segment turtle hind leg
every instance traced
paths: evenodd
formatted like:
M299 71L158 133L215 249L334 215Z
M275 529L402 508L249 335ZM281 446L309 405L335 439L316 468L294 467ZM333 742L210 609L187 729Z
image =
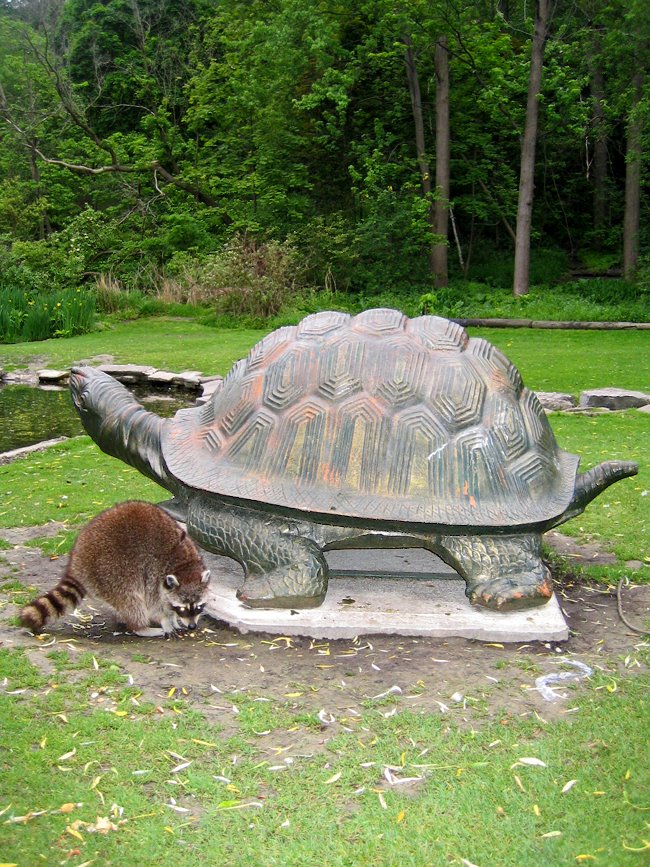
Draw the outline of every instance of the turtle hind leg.
M442 538L441 542L453 565L466 581L466 594L472 603L503 612L529 608L545 604L552 596L552 583L550 573L541 558L541 538L539 534L529 533L508 535L447 536Z
M235 506L214 504L200 498L189 504L188 527L192 536L208 550L231 557L243 566L245 574L244 583L236 595L245 606L260 608L310 608L319 606L324 600L328 582L328 567L320 548L311 540L300 534L301 525L252 510Z

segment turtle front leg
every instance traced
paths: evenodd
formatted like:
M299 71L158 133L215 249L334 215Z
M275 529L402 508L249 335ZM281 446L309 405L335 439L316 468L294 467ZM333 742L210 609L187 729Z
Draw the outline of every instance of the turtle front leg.
M542 605L548 601L552 594L551 574L541 560L541 538L538 533L508 535L446 536L440 540L450 562L466 580L466 594L472 603L498 611L510 611Z
M245 573L244 585L237 591L237 596L246 607L269 608L293 608L300 609L316 607L322 603L326 593L328 581L328 567L320 548L311 540L299 534L299 524L236 506L214 504L198 497L190 506L188 514L188 531L204 547L216 553L223 554L236 560L243 566Z

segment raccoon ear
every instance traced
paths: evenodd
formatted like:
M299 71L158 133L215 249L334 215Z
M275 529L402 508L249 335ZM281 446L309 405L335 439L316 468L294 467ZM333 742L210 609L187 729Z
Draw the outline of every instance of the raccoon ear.
M209 582L210 578L210 574L211 574L209 569L207 569L202 572L201 581L201 583L207 585Z
M175 575L171 574L165 575L164 582L165 586L170 590L174 588L179 586L179 582Z

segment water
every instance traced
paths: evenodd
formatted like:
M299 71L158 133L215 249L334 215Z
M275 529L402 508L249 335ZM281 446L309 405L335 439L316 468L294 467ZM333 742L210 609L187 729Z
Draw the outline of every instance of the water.
M7 385L0 388L0 453L61 436L75 436L85 433L82 427L68 390L48 390L27 385ZM143 400L147 409L166 417L173 415L177 410L194 404L194 396L175 395L171 398L138 395L138 400Z

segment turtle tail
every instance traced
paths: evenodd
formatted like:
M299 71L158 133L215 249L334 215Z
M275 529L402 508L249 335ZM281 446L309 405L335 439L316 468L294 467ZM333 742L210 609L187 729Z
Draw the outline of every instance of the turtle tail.
M104 452L133 466L145 475L169 490L174 491L174 485L162 455L162 433L167 421L144 408L123 385L106 373L91 367L73 367L70 376L70 386L71 396L85 429Z
M579 474L576 479L574 495L567 509L560 519L561 523L583 512L588 503L616 481L638 474L638 466L635 462L614 460L604 462L584 473Z

